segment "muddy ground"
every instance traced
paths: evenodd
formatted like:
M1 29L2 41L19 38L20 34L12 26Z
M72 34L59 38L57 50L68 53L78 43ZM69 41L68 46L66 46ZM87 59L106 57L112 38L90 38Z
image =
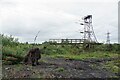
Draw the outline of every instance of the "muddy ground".
M102 65L104 63L108 61L114 60L114 58L98 59L92 59L80 60L76 60L61 58L42 57L42 58L40 61L39 59L40 65L34 66L21 64L11 65L3 65L3 78L108 78L119 77L119 74L116 74L112 72L109 70L105 69ZM115 59L117 59L116 57Z

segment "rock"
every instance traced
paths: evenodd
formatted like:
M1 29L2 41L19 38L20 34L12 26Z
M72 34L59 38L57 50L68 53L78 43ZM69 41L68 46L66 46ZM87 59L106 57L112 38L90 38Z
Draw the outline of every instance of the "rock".
M28 71L30 71L30 68L25 69Z
M6 70L10 70L12 68L8 67L6 68L4 69Z

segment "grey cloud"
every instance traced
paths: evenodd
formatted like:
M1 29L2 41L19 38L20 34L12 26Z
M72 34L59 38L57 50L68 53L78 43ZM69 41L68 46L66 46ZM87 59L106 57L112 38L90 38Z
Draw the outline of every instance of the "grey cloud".
M92 14L93 16L93 24L96 35L99 41L106 41L106 37L105 35L107 31L110 31L112 36L111 37L111 41L117 42L117 3L109 3L87 2L82 3L78 0L74 1L73 0L65 1L54 1L56 0L48 1L47 3L47 0L43 1L35 0L29 0L31 1L23 0L18 1L16 0L6 0L1 2L0 9L1 13L0 14L1 19L0 20L1 26L0 24L1 32L3 33L10 34L19 38L21 42L33 42L34 37L39 30L40 30L40 33L37 39L37 42L42 42L50 39L51 38L82 38L82 36L79 32L79 30L82 31L83 27L78 24L74 23L76 22L83 17L89 14ZM9 3L9 6L5 5Z

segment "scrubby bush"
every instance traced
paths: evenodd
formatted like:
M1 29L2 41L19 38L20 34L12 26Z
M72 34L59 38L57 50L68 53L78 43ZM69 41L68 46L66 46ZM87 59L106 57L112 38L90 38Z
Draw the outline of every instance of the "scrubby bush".
M0 35L0 37L2 40L1 44L2 42L2 48L1 46L2 50L1 48L2 54L3 63L9 63L9 62L13 64L21 61L29 47L29 45L25 45L18 42L18 38L15 38L11 36ZM18 60L13 60L16 59Z

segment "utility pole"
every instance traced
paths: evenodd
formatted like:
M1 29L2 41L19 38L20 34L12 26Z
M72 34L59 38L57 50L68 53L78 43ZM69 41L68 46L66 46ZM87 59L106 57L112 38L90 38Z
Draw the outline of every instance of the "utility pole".
M110 32L105 33L107 34L107 38L106 42L107 46L107 50L110 51L112 49L112 45L110 43Z
M107 32L107 37L106 44L110 44L110 32Z

